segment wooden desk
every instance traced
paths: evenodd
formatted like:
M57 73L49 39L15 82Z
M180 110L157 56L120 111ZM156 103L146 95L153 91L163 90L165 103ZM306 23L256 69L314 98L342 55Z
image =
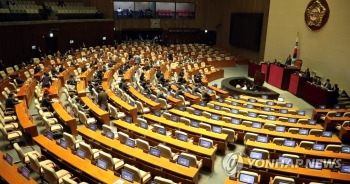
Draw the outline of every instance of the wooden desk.
M50 90L49 97L50 98L60 98L60 97L62 90L62 86L61 86L62 84L61 79L60 79L53 81L53 82L50 87L49 92Z
M151 111L156 110L160 111L161 110L160 105L160 104L155 102L141 94L135 89L131 86L129 88L129 92L134 98L139 100L145 104L152 109L151 110Z
M79 134L81 135L86 142L92 144L94 148L98 148L104 151L109 153L113 156L124 160L124 164L125 163L132 165L147 172L151 172L151 176L160 176L165 177L174 181L179 181L183 183L190 184L188 183L194 184L198 183L199 169L192 167L187 168L177 164L171 162L167 159L162 157L158 158L153 156L149 154L144 153L141 149L136 148L132 148L121 143L117 140L112 140L104 136L99 132L94 132L89 129L84 127L78 129Z
M188 93L184 93L186 99L192 104L199 104L200 98L197 96L191 95L193 94L186 92ZM178 89L177 86L173 85L170 87L175 91Z
M308 150L302 147L297 146L295 147L289 147L281 145L277 145L271 142L269 143L263 143L255 141L247 140L246 145L247 148L260 148L262 149L273 150L269 152L272 153L276 153L278 152L282 154L283 153L288 153L292 154L303 155L303 158L307 157L310 158L328 158L326 159L333 158L341 159L347 161L349 161L350 160L350 156L349 154L341 153L342 152L336 153L332 151L324 151Z
M35 74L34 73L34 77L33 75L34 79L38 80L36 81L41 81L42 77L45 72L50 72L51 68L51 66L46 67L43 71L42 69L42 71Z
M350 117L326 117L325 119L324 126L324 130L336 130L336 128L335 128L338 123L341 125L344 121L350 121Z
M209 94L211 100L216 100L216 95L212 93ZM194 84L190 84L188 85L190 88L194 88L195 87ZM198 88L199 91L202 92L202 89ZM207 88L207 85L203 85L206 86Z
M266 160L253 160L248 158L240 157L243 159L238 159L238 162L243 164L243 166L248 167L245 170L258 171L266 174L262 177L267 178L281 175L288 175L288 176L292 175L294 178L296 180L304 179L309 180L310 177L318 179L323 181L327 183L332 183L345 182L350 180L350 175L342 173L336 172L332 172L328 169L318 170L314 169L302 168L298 166L293 166L287 167L276 162L275 164L270 162ZM260 182L268 182L262 178L261 178ZM315 181L315 179L311 179L311 181ZM295 183L302 183L297 181Z
M203 159L203 167L208 168L212 173L214 170L215 156L216 148L209 149L195 145L191 142L184 142L177 139L172 138L171 136L167 136L161 135L151 130L146 130L133 124L129 124L120 120L116 120L118 121L114 121L114 125L120 130L124 130L124 133L129 134L130 137L143 139L149 142L151 146L156 146L160 143L169 146L173 152L187 152L192 153L197 156L197 160ZM173 131L171 135L176 135ZM194 140L195 142L199 142L198 140Z
M194 142L199 142L199 137L204 137L213 140L213 144L217 144L218 151L222 152L222 153L226 154L227 148L227 140L228 136L225 134L219 134L209 131L206 130L202 128L195 128L188 125L186 125L182 123L176 123L167 119L163 117L158 117L154 115L149 114L145 114L143 118L144 118L148 121L149 121L160 124L170 129L176 130L180 130L187 133L191 136L194 137Z
M225 182L224 180L224 184L240 184L240 182L236 180L230 180L229 177L226 177Z
M217 70L213 72L212 71L208 72L205 72L205 77L206 75L207 82L210 82L220 78L223 78L224 76L224 70Z
M249 112L253 112L258 114L259 115L270 115L278 117L276 118L281 117L291 118L300 119L309 119L309 117L305 115L305 116L294 115L290 114L286 114L278 113L271 111L269 112L261 110L245 108L243 107L230 105L228 104L215 101L214 101L209 102L209 103L223 107L229 108L230 109L245 110Z
M66 81L70 78L71 75L74 75L74 72L75 68L73 67L68 67L70 68L66 69L58 75L58 77L61 82L61 86L65 86Z
M324 109L314 108L312 114L312 119L319 120L321 116L321 115L325 115L330 111L335 111L339 113L341 113L350 112L350 108L348 109Z
M228 113L224 111L212 109L208 108L210 107L205 107L198 105L192 105L193 108L198 109L202 111L206 111L210 113L218 114L219 115L233 118L237 118L241 120L242 121L247 120L245 121L260 122L264 124L267 123L284 126L289 127L299 128L310 129L321 129L322 131L323 127L320 125L310 125L298 123L292 124L294 123L290 123L279 121L273 121L266 119L256 118L245 116L240 114L236 114Z
M77 87L78 96L81 97L85 97L86 95L86 90L85 83L86 81L84 80L80 80L77 84L76 89Z
M26 81L22 86L17 94L17 98L26 102L27 107L29 107L30 104L32 99L34 96L35 86L37 85L37 81L36 80L32 80L30 81Z
M208 85L208 88L214 90L219 97L220 95L220 97L225 99L226 98L230 95L229 94L228 92L223 90L219 88L213 87L215 86L210 85L209 87Z
M8 164L6 160L2 159L5 154L0 151L0 168L0 183L2 183L1 179L2 180L3 178L7 183L14 184L21 184L25 183L32 184L37 184L37 183L34 179L30 178L30 180L28 180L17 171L18 168L16 164L13 163L13 165ZM29 169L28 166L27 168Z
M81 97L81 99L84 103L85 104L90 108L90 110L96 119L102 122L103 124L110 125L109 112L107 111L102 110L98 105L94 104L94 102L90 99L87 97Z
M27 106L26 106L24 101L22 101L22 102L16 105L15 104L15 109L19 123L20 123L23 130L25 132L26 142L27 140L29 144L30 143L32 142L32 138L38 136L38 132L36 123L31 121L29 117L31 115L27 114ZM31 135L29 137L27 136L26 135L27 134Z
M34 138L34 140L41 149L41 153L51 158L55 159L55 161L53 160L56 164L60 163L64 165L68 168L73 168L68 171L77 176L83 181L91 183L101 183L99 182L108 183L113 183L121 178L114 175L113 171L109 170L105 171L101 169L94 165L92 165L90 160L86 159L82 159L75 155L70 152L72 151L68 149L66 150L56 144L56 141L52 141L47 138L43 135L41 135ZM128 184L129 182L124 181Z
M225 99L227 100L236 102L240 104L251 104L257 107L263 108L264 107L270 107L272 109L278 110L282 109L293 110L298 110L298 108L294 107L291 108L278 106L277 105L271 106L270 106L266 104L254 103L247 101L241 100L237 100L233 98L229 97ZM265 100L268 101L272 101L276 104L278 102L271 100Z
M103 82L102 85L102 87L106 92L112 104L116 107L122 111L128 116L132 117L133 122L136 123L137 121L137 108L135 107L133 107L129 104L125 102L114 94L110 89L107 84L107 82Z
M339 134L339 136L338 136L341 141L345 142L349 142L350 140L350 127L341 127Z
M76 118L71 117L69 113L63 108L59 102L55 102L51 104L53 105L52 106L60 120L62 120L62 121L65 125L69 127L71 132L70 132L73 136L77 136L78 134L76 128L77 130L77 123Z
M269 137L281 137L299 140L299 141L303 140L316 141L314 142L332 143L339 144L342 142L336 137L329 138L321 137L317 137L313 135L303 135L293 134L289 132L281 132L271 131L267 129L258 129L242 125L238 125L227 123L221 120L214 120L206 118L203 116L198 116L190 114L187 112L183 112L178 110L172 109L169 112L174 114L201 122L207 123L209 124L232 129L236 130L238 133L238 139L242 140L245 132L250 132L263 135L269 135Z

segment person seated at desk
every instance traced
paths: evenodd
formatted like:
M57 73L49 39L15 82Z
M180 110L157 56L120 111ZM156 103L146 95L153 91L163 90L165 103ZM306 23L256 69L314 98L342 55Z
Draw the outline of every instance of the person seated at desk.
M181 84L179 85L186 84L187 83L186 79L182 77L179 77L177 83Z
M7 100L6 98L5 108L8 109L6 108L10 108L14 109L16 104L20 103L19 102L19 101L15 99L15 97L13 93L10 93L8 96Z
M90 111L90 110L83 102L79 97L76 97L76 103L73 103L77 105L79 111L81 111L85 113L89 113Z
M180 71L178 76L183 77L185 75L184 70L182 67L181 71Z
M91 80L88 80L88 84L87 88L88 88L91 93L92 91L92 90L94 87L94 85L93 85Z
M181 88L180 85L178 85L177 88L176 93L175 91L175 96L180 96L178 95L184 96L184 92L183 94L182 90L179 89Z
M286 60L285 65L288 65L286 66L291 65L292 59L291 60L291 55L288 55L287 59Z
M326 83L322 86L325 88L329 90L333 89L332 88L330 82L330 80L328 79L326 79Z
M64 71L65 69L63 65L61 65L59 69L59 71L60 73Z
M45 92L42 99L41 106L42 107L46 107L48 109L52 112L53 112L52 104L53 102L48 96L49 93L47 92Z
M322 86L320 85L322 84L319 77L316 77L316 81L315 79L313 83L318 86Z
M157 69L156 76L157 79L159 79L162 74L162 71L159 69Z
M86 70L87 72L87 68L86 65L83 65L82 69L81 70L83 74Z
M209 102L211 99L211 98L208 92L208 89L204 89L204 91L203 89L201 93L203 101Z
M35 74L40 72L41 70L40 66L37 64L36 65L34 69L34 72Z
M69 77L71 78L67 81L67 84L76 86L77 84L77 83L73 74Z
M144 73L143 71L140 76L140 80L141 82L145 80Z
M100 87L98 90L98 105L101 106L103 104L108 110L108 96L106 92Z
M141 59L138 53L136 53L136 55L134 57L134 63L135 65L139 65L139 64L141 60Z
M200 84L195 84L193 88L192 89L192 94L197 93L201 93L201 92L198 87L199 85Z
M120 67L118 71L118 75L121 76L125 73L124 72L123 67Z
M74 59L71 63L71 66L75 66L76 65L76 61Z
M15 80L19 87L23 85L25 81L26 80L22 80L20 77L20 73L19 75L18 73Z
M20 68L22 69L26 68L26 66L25 62L22 61L21 65L20 63Z
M46 72L45 72L41 80L42 84L42 88L44 88L48 83L49 87L52 83L52 80L48 73Z
M166 97L161 90L157 89L157 96L156 94L157 98L167 99L166 98Z
M56 65L53 65L51 69L51 73L53 76L57 76L59 73L56 68Z
M118 6L117 12L122 12L122 9L119 7Z
M311 76L311 72L310 74L309 68L307 68L304 73L305 73L306 77L310 77Z

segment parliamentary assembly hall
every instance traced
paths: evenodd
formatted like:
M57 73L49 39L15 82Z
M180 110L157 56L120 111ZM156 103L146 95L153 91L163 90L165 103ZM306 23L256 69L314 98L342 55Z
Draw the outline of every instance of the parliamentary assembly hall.
M350 184L350 39L350 0L4 0L0 0L0 155L0 184L170 184Z

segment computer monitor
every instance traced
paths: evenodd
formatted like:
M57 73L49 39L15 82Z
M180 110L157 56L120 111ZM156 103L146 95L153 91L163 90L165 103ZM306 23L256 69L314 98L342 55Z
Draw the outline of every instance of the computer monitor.
M105 111L106 110L106 106L103 104L101 104L100 108Z
M317 123L317 121L315 120L308 120L308 123L306 124L311 125L316 125Z
M298 134L301 135L308 135L309 134L309 130L305 129L299 129L299 130Z
M239 125L240 123L240 119L232 118L231 119L231 123L234 124Z
M288 112L288 110L286 109L281 109L280 112L282 114L287 114Z
M278 159L278 163L280 164L287 165L292 165L293 161L292 158L280 156Z
M114 133L111 131L107 130L105 135L107 135L105 136L111 139L114 139Z
M200 89L203 90L206 88L203 86L201 86Z
M84 159L85 159L85 151L79 148L77 148L76 155L81 158Z
M248 112L248 117L256 118L257 117L257 113L252 112Z
M252 103L256 103L258 101L256 99L250 98L248 101Z
M261 129L262 128L262 124L258 122L253 122L252 125L253 128Z
M316 143L314 144L312 149L315 150L320 151L324 151L325 147L325 145L323 144Z
M332 137L332 132L330 131L323 131L322 133L322 137L330 137L328 138Z
M283 102L284 102L284 98L282 97L278 97L278 100L276 101Z
M263 111L270 112L271 110L271 108L269 107L263 107Z
M215 111L216 110L220 110L221 108L221 106L215 105L214 106Z
M234 114L238 114L239 112L239 110L235 109L231 109L231 113Z
M271 121L276 121L276 116L270 115L269 116L268 114L267 119Z
M261 95L261 98L264 99L268 99L268 96L266 95Z
M67 149L67 142L65 140L61 139L60 140L60 146L65 149Z
M192 127L198 128L199 126L199 122L195 121L191 121L190 124L191 128Z
M186 87L184 90L187 94L188 90Z
M217 126L212 126L212 132L221 134L222 130L222 128Z
M27 167L22 166L21 168L21 172L22 176L23 176L28 180L30 180L30 173L29 169L25 168Z
M102 40L105 41L106 39L106 37L102 37Z
M257 142L267 143L268 142L268 138L269 137L265 136L258 135L257 140Z
M262 153L260 152L251 151L249 157L249 158L259 160L263 159L262 158Z
M202 116L201 115L202 112L198 110L194 110L194 114L198 116Z
M210 142L203 139L200 139L199 142L199 146L204 147L210 149L211 147L211 143Z
M153 147L150 147L150 152L149 152L151 155L159 158L161 153L162 152L158 149Z
M53 140L53 133L49 131L46 132L46 136L49 140Z
M121 178L129 182L133 183L134 175L133 173L128 171L124 169L122 169L121 172Z
M284 146L291 147L295 147L296 143L295 140L286 140L288 139L284 140Z
M237 106L240 105L236 102L232 102L231 105L233 106Z
M337 113L336 112L335 117L342 117L342 113Z
M8 164L13 165L13 159L11 155L7 153L6 154L5 158Z
M36 50L36 45L32 45L31 48L32 50Z
M225 102L224 101L224 99L222 98L218 98L217 101L221 103Z
M342 153L350 154L350 147L346 146L342 146L341 150L341 154Z
M216 88L219 86L216 84L212 85Z
M298 121L294 118L288 118L287 122L290 123L296 123Z
M155 116L161 117L159 116L161 116L161 112L157 110L153 110L155 111L153 112Z
M240 98L239 95L234 95L233 98L237 100L241 99Z
M188 140L188 136L187 135L182 133L178 133L177 135L177 139L182 141L187 142Z
M340 109L340 105L336 104L335 106L334 104L334 109Z
M158 127L157 132L158 133L162 135L166 135L166 129L161 127Z
M211 119L215 120L219 120L220 118L220 116L216 114L211 114Z
M69 43L72 44L74 43L74 40L70 40Z
M171 121L176 122L180 121L179 120L179 117L174 115L171 116Z
M291 103L286 103L285 107L286 106L288 108L292 108L293 106L293 104Z
M133 139L127 138L125 144L130 147L133 148L135 147L135 141Z
M148 123L140 121L139 124L140 122L139 126L142 128L147 130L148 128Z
M129 102L130 106L134 107L135 104L134 101L131 101Z
M322 170L322 162L313 161L309 161L308 166L308 168L313 169Z
M350 174L350 165L342 165L340 169L341 174L342 173L345 173Z
M178 156L177 163L177 164L187 167L189 167L190 161L190 160L184 157L180 156Z
M254 105L250 104L248 104L247 103L246 108L250 109L254 109Z
M306 112L307 111L299 111L298 110L297 115L301 116L305 116Z
M267 105L272 106L276 105L275 104L274 102L270 101L269 101L268 100Z
M183 111L185 111L185 107L184 106L180 106L179 105L178 110Z
M97 125L92 123L90 124L89 125L89 129L93 131L96 131L97 129Z
M204 106L205 107L206 106L206 102L204 101L200 101L200 106Z
M108 163L105 161L101 159L97 159L96 166L104 170L107 170Z
M239 182L250 184L254 184L255 178L254 176L240 173L239 180Z
M285 127L283 126L276 126L275 131L280 132L285 132Z
M319 108L322 109L326 109L326 105L319 105Z
M125 122L132 123L132 118L128 116L125 116L124 119Z

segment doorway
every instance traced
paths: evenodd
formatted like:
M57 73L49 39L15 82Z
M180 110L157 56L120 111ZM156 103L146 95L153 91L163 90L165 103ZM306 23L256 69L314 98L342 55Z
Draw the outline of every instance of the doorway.
M45 42L46 54L48 55L52 55L57 52L57 37L47 37L45 38Z

